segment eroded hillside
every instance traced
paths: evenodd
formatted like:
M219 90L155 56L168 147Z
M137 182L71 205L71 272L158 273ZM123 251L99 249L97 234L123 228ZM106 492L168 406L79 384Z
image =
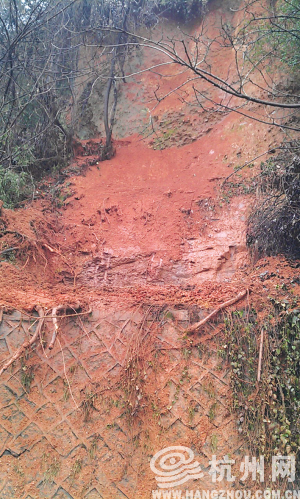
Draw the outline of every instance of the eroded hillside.
M114 143L117 153L109 161L99 162L99 145L102 139L98 136L76 142L75 156L67 170L67 179L44 179L33 201L14 211L1 208L2 254L0 283L2 312L0 353L2 363L10 358L37 326L36 307L41 307L46 315L43 333L30 351L1 374L0 403L1 461L0 484L1 498L150 498L157 484L149 463L152 456L162 448L177 445L190 446L206 473L201 482L184 483L181 490L216 489L207 470L212 454L233 456L238 470L245 443L238 432L235 415L230 412L230 378L227 364L219 355L222 315L217 316L212 324L189 336L185 331L221 304L246 292L234 307L245 308L251 299L260 309L261 297L275 292L283 295L294 274L284 259L269 259L259 263L263 268L253 266L246 247L246 222L253 189L252 177L259 160L222 188L222 182L239 166L274 148L282 140L278 130L233 112L199 108L195 105L192 82L155 105L154 89L163 95L180 86L186 77L177 67L167 66L161 70L165 77L146 72L129 79L122 89ZM216 45L210 62L217 74L227 76L234 53L230 48L222 50ZM229 21L235 13L215 6L204 21L208 37L212 37L224 16ZM132 62L133 67L147 68L162 61L159 54L145 50ZM55 325L56 314L60 315L55 347L49 351ZM84 125L83 136L98 128L93 117L93 126ZM216 97L219 90L209 90L203 82L202 92ZM173 25L165 25L166 36L177 28ZM149 108L154 129L149 136ZM193 26L195 36L202 27ZM100 112L95 101L94 116Z

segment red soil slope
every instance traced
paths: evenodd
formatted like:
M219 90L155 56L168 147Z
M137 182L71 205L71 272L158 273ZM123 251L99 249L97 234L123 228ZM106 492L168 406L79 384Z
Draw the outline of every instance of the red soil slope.
M176 92L156 106L151 115L158 134L145 139L138 133L116 142L116 154L113 159L98 164L95 145L99 138L77 148L77 154L69 170L82 174L68 178L57 197L39 191L37 200L14 212L3 209L1 218L5 234L2 238L2 248L18 247L15 261L1 261L0 293L3 305L31 308L38 303L48 306L62 303L83 302L102 302L124 299L138 300L143 296L155 301L161 292L161 301L170 300L188 286L193 296L201 291L201 303L213 304L229 297L240 289L240 273L248 259L245 244L245 222L250 197L242 195L231 197L219 191L220 182L232 172L234 167L263 153L281 140L276 130L234 113L222 115L190 107L194 90L188 84L184 88L185 101ZM168 65L163 71L170 76L164 78L152 73L144 73L132 80L124 87L119 107L120 123L127 119L123 112L131 101L141 109L155 104L153 91L159 84L161 95L179 86L188 75L180 75L180 68ZM223 51L216 46L212 55L213 71L226 77L235 54L227 49ZM223 14L218 9L207 17L206 37L213 37ZM144 67L159 63L159 53L144 54ZM143 83L141 102L134 102L134 95ZM219 91L211 90L211 97L218 98ZM174 134L173 144L170 135L170 125ZM160 125L167 127L161 133ZM159 150L152 149L158 144ZM245 172L246 177L253 173Z

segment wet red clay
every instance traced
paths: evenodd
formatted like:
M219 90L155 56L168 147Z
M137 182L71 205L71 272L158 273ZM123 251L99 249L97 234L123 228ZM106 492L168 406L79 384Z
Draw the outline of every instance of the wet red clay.
M49 306L63 302L92 301L104 303L113 299L137 300L143 297L166 300L181 293L183 288L192 284L195 297L200 293L202 302L213 304L229 297L240 289L240 275L248 260L245 244L245 224L250 197L240 195L237 200L224 198L219 189L220 183L238 166L267 151L282 140L277 130L234 113L214 116L210 129L206 127L212 116L200 110L197 117L175 92L159 104L153 112L154 122L158 123L164 113L184 111L183 124L191 117L190 127L200 130L199 137L183 146L156 150L152 148L154 136L145 139L137 134L115 141L116 155L110 161L98 162L96 153L84 157L79 149L71 167L82 170L82 174L67 179L63 189L64 199L50 197L46 192L39 199L16 211L2 210L2 221L6 232L2 240L2 248L20 247L14 261L2 261L0 283L1 300L4 305L32 308L37 303ZM161 96L181 84L187 74L180 74L180 67L168 64L163 72L174 76L164 79L155 74L143 73L142 78L144 96L154 104L153 93L159 81ZM220 75L226 75L234 54L227 50L214 50L213 70ZM207 22L207 36L213 35L220 20L220 11L211 12ZM128 94L133 96L137 83L133 80L128 85L120 106L128 105ZM144 62L148 66L159 61L159 54L152 52ZM191 83L184 88L187 102L191 101L193 90ZM229 267L226 262L232 247L234 263ZM226 263L225 273L214 260ZM245 169L242 174L248 178L254 171ZM219 90L213 90L211 96L218 97ZM198 246L193 255L188 248ZM206 269L203 263L206 259L209 263ZM211 208L208 215L206 207Z

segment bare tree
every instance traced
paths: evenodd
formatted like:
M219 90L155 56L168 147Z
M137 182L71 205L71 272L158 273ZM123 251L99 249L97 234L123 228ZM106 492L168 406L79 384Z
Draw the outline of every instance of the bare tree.
M21 168L37 162L48 161L47 154L47 148L51 156L56 156L58 162L63 159L62 151L68 148L70 140L69 133L62 120L60 113L61 98L58 98L57 93L63 79L63 69L59 68L59 59L55 45L55 41L60 37L64 27L66 11L76 0L67 2L60 0L53 2L40 0L36 2L8 1L3 2L0 14L0 69L0 156L2 168ZM46 142L52 140L52 149Z
M103 114L106 136L106 142L103 154L104 158L112 155L112 131L116 113L118 84L117 79L124 82L124 65L128 52L138 43L134 37L137 26L142 23L148 8L146 0L44 0L2 0L0 14L0 152L1 168L5 170L29 171L35 175L54 166L61 168L68 159L72 148L72 141L77 115L70 116L80 87L86 89L89 83L92 92L94 83L100 79L106 85ZM118 32L104 31L102 26L118 28ZM134 38L135 44L127 43ZM128 29L132 31L132 35L127 34Z
M201 108L222 112L234 111L266 124L279 127L284 130L300 131L298 120L300 105L299 63L300 43L300 7L296 0L279 0L275 2L256 0L243 0L239 9L232 10L232 19L231 24L221 19L218 34L212 39L207 36L207 27L205 18L199 31L192 35L182 32L181 36L155 41L142 36L136 36L137 42L142 46L158 51L165 59L165 65L180 66L186 75L185 81L173 90L177 92L186 85L192 85L196 102ZM211 69L211 59L216 50L224 52L224 57L231 61L227 76L214 73ZM159 88L156 94L158 103L169 95L159 94ZM219 91L219 97L213 92L214 88ZM115 32L125 32L121 29L116 28ZM158 71L160 65L150 70Z
M202 15L207 2L199 0L178 0L174 2L157 0L1 0L0 19L0 157L2 170L19 172L23 170L38 174L46 169L63 166L71 153L75 125L80 113L74 112L76 102L86 103L99 80L104 89L103 121L106 137L103 157L109 157L113 154L112 135L117 109L118 89L132 74L126 70L126 58L136 47L149 48L161 54L161 62L153 67L137 70L135 74L150 70L159 73L162 65L176 65L186 76L185 81L172 91L179 92L186 84L192 87L196 105L215 113L233 111L287 131L299 131L298 118L299 96L297 91L300 31L300 14L297 0L242 0L240 8L231 13L231 23L221 20L218 34L210 40L205 17L200 28L188 34L182 30L181 34L172 38L155 40L140 35L140 27L156 24L160 17L168 15L178 20L182 16L186 20L193 14ZM225 55L230 53L231 62L227 76L211 72L211 60L215 50L223 50ZM282 86L277 77L280 72L292 75ZM167 98L158 88L155 94L157 101ZM293 76L295 85L290 84Z

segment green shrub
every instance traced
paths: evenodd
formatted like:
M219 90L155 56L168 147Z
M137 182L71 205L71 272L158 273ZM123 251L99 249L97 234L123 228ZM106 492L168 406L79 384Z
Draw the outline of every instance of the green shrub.
M17 172L10 169L5 169L0 166L0 198L3 202L5 208L14 208L19 203L28 197L33 192L34 186L33 187L31 176L25 172Z
M237 423L240 431L247 439L253 455L264 455L266 463L270 464L273 455L294 455L299 458L300 442L299 432L300 416L300 354L299 350L300 340L300 313L298 309L293 309L292 304L271 300L270 316L259 320L254 310L243 312L235 312L228 314L225 323L225 349L231 369L231 385L233 396L233 408L237 415ZM262 330L264 330L260 381L257 381L258 371L258 361Z

